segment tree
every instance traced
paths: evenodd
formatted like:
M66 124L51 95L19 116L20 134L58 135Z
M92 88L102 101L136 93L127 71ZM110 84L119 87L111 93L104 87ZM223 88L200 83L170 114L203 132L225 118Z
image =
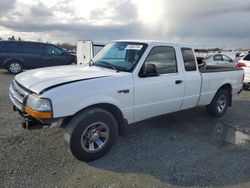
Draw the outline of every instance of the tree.
M69 43L60 43L62 44L58 43L57 42L57 46L62 47L60 48L72 49L70 50L75 49L76 49L76 46Z
M9 37L8 40L13 41L15 41L15 37L13 36L11 37Z

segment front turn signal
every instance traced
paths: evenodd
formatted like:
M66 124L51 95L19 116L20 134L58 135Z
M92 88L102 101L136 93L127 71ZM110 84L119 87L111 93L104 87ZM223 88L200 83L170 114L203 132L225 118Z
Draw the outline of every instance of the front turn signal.
M46 112L36 111L26 106L25 105L24 111L31 116L37 119L51 119L52 117L52 112Z

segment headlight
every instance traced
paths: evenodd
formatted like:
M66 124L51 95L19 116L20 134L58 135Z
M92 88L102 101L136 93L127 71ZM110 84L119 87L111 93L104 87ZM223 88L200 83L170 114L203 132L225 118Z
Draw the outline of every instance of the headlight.
M51 103L49 99L41 98L39 98L33 95L31 95L27 98L26 105L26 106L34 110L43 112L47 112L52 110L51 105Z
M40 98L34 95L29 95L27 99L25 108L24 109L25 112L35 118L42 119L51 119L52 117L52 105L50 100L45 98Z

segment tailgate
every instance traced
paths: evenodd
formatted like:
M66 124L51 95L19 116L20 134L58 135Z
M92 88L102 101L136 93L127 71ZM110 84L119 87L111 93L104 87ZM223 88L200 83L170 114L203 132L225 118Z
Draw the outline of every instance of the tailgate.
M250 82L250 66L246 67L243 68L245 73L245 77L244 82Z

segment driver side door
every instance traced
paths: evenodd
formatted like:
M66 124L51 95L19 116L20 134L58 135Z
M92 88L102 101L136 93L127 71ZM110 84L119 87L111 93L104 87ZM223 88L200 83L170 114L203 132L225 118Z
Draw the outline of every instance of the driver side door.
M171 112L178 111L181 107L183 101L184 93L184 88L185 84L184 81L184 77L178 67L176 53L176 49L171 46L158 46L152 48L148 56L145 61L143 67L147 64L153 64L154 67L156 67L156 75L152 76L141 76L141 72L138 77L134 77L134 95L135 117L135 121L139 121Z

